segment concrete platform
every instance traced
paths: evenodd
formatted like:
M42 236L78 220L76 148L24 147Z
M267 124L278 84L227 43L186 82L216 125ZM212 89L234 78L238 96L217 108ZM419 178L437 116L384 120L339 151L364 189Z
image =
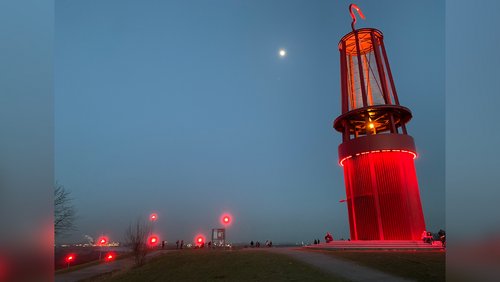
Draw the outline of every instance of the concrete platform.
M305 246L305 248L316 249L324 249L347 250L444 250L444 249L440 241L435 241L431 244L420 241L392 240L386 240L382 241L376 240L358 240L356 241L333 241L329 243L322 243L315 245L311 245Z

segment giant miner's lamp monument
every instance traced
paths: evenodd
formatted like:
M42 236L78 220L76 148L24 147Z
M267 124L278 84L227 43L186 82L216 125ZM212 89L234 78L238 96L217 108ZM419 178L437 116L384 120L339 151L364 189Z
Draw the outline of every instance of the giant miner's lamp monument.
M406 125L412 117L411 110L400 105L384 44L382 31L371 28L355 29L355 10L363 18L363 14L356 5L352 4L349 8L353 19L351 32L345 35L339 42L340 60L342 114L334 120L334 128L342 134L342 141L338 149L340 165L343 166L346 190L351 240L420 240L425 226L414 162L416 155L414 140L407 132Z

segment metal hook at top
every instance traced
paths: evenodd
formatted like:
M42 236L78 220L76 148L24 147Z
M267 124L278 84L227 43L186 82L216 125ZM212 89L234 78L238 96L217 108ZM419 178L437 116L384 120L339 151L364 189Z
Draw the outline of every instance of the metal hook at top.
M360 8L355 4L350 4L349 9L349 10L351 17L353 20L351 24L352 29L354 32L355 28L354 26L357 20L355 14L354 15L354 10L356 10L359 15L362 19L365 19L365 17L362 12Z

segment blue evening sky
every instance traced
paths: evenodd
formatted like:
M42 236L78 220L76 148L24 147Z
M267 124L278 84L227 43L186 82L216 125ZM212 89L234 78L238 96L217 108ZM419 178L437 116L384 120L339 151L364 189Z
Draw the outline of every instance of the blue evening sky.
M55 1L55 178L72 193L79 216L77 230L66 241L82 241L84 233L95 237L104 232L113 240L121 240L128 223L155 210L160 215L155 230L168 241L190 240L200 231L208 236L211 228L218 227L220 213L233 213L234 222L228 231L229 241L240 242L271 239L276 242L304 242L323 237L326 231L333 232L334 238L349 237L346 206L337 202L345 197L343 173L337 159L337 148L342 136L332 128L332 122L340 113L339 56L337 45L340 38L350 31L349 1L221 1ZM445 227L444 152L444 82L445 74L444 41L444 1L356 1L368 19L358 21L357 27L373 27L382 30L401 104L412 109L414 117L407 130L415 139L419 155L416 165L427 228L433 232ZM285 47L289 56L280 59L278 50Z

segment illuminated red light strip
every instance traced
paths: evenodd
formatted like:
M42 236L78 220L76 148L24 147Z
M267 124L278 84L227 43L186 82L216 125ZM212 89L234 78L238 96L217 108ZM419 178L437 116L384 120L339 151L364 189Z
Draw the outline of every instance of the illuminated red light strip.
M358 153L357 152L354 156L357 156L363 155L371 153L391 152L399 152L408 153L412 155L413 155L413 159L415 159L417 158L417 154L414 152L406 150L392 149L389 150L385 149L383 150L379 150L369 151ZM354 155L351 155L344 158L339 162L340 166L344 166L343 164L345 160L352 158L353 156Z

